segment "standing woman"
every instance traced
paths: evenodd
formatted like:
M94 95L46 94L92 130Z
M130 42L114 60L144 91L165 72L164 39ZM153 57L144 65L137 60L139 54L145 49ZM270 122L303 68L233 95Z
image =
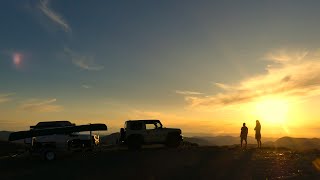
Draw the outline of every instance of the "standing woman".
M255 136L256 139L258 144L258 148L261 148L261 125L259 121L260 120L256 120L256 126L254 130L256 131Z

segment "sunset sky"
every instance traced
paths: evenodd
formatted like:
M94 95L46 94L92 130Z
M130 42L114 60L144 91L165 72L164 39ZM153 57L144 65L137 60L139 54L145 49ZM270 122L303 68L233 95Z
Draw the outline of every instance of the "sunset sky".
M320 137L320 20L320 1L296 0L284 1L203 1L173 0L109 1L42 1L32 0L28 1L9 0L0 2L0 130L25 130L39 121L54 120L67 120L80 124L100 122L108 125L109 133L118 131L127 119L160 119L166 127L180 127L185 135L231 135L238 136L243 122L247 122L250 137L254 135L255 120L260 120L262 127L262 136L273 137L289 136L298 137Z

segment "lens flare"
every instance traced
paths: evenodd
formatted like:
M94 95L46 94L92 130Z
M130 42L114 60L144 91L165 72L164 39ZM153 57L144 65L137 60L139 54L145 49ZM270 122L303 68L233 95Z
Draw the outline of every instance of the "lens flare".
M19 66L22 64L23 55L20 53L13 53L13 58L12 56L14 65L18 67Z

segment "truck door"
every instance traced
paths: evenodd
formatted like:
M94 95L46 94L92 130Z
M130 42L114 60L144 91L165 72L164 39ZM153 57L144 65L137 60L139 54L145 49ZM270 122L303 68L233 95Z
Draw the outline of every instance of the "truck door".
M158 136L155 124L151 123L147 123L145 124L146 130L145 142L148 143L158 142Z
M157 137L157 142L165 142L167 137L167 130L164 128L163 128L161 123L159 122L157 122L155 123L156 129L155 129Z

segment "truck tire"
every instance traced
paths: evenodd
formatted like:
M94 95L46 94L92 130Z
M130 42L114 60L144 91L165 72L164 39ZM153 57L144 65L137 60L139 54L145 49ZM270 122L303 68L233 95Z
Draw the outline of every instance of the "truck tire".
M138 135L132 135L128 137L128 149L131 150L140 150L142 145L143 141L142 137Z
M179 134L169 134L166 141L166 146L172 148L176 148L180 145L181 141L181 138Z
M55 159L56 157L56 153L52 150L46 150L43 155L44 155L44 159L48 161L51 161Z

